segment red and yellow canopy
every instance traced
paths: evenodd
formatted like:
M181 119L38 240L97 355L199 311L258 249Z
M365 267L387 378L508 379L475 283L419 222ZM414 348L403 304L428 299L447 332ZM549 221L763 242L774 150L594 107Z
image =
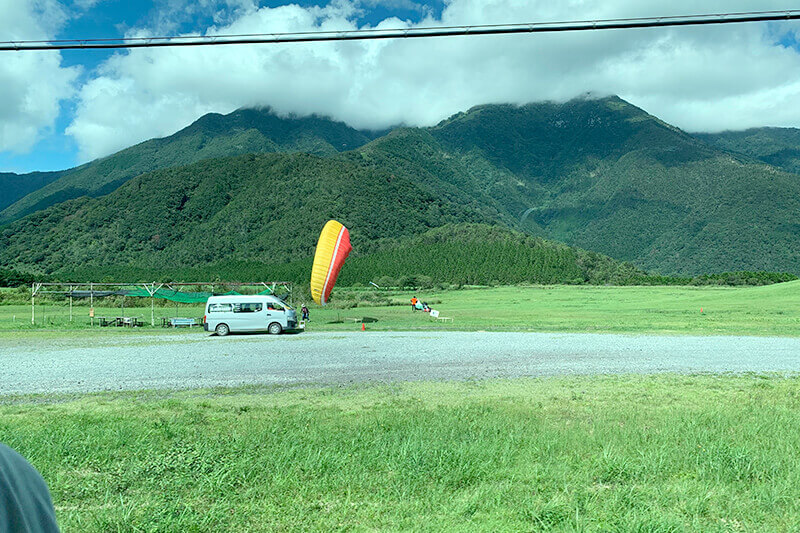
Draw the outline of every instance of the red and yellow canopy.
M314 258L310 283L312 299L320 305L325 305L343 264L352 249L350 242L349 231L338 221L330 220L325 225L320 235Z

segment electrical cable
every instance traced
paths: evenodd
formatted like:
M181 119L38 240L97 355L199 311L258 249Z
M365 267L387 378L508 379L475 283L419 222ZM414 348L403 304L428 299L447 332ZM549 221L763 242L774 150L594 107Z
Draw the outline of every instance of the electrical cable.
M114 39L68 39L25 41L0 41L0 51L34 51L80 49L118 49L255 44L282 44L339 41L418 38L539 33L687 26L795 20L800 20L800 10L785 10L696 15L571 21L480 25L426 27L414 28L374 29L278 33L243 34L208 36L197 35L189 36L134 37Z

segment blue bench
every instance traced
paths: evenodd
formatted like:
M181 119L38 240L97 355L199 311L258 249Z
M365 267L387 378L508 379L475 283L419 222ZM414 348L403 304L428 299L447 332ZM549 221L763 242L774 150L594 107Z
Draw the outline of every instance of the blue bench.
M169 325L172 327L189 327L197 325L196 319L192 318L169 318Z

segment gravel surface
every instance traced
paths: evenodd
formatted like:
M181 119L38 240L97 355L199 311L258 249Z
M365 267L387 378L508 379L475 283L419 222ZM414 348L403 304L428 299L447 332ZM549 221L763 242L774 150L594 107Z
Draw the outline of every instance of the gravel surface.
M450 380L578 374L736 372L800 372L800 338L655 336L596 334L402 332L307 333L281 336L245 335L223 337L194 333L164 336L137 332L108 338L25 342L0 341L0 394L82 392L110 390L228 386L249 384L338 383L373 381Z

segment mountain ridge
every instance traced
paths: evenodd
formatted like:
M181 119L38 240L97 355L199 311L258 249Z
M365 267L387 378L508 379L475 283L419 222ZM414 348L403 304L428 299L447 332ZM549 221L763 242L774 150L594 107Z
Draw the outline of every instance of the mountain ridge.
M0 212L20 199L58 179L63 175L64 171L54 171L52 172L35 172L20 174L9 172L0 172L0 190L4 192L0 197Z
M7 223L55 204L82 196L98 197L107 194L134 177L150 171L193 163L205 159L250 153L299 152L330 155L343 149L348 150L369 142L371 133L353 129L345 124L316 116L280 118L269 109L259 109L239 109L227 115L212 113L207 114L170 136L147 140L113 154L62 172L58 179L36 190L0 211L0 224Z
M748 155L789 172L800 174L800 128L761 127L737 131L726 131L718 133L696 133L694 136L716 147L729 151Z
M380 242L416 234L441 225L459 223L494 224L598 252L658 273L692 275L712 272L758 270L799 272L800 222L797 217L800 188L798 177L750 155L723 149L668 124L616 96L560 103L479 105L428 128L397 128L375 138L324 118L286 119L247 109L227 115L207 115L181 131L195 144L170 144L171 149L195 146L199 134L208 145L230 147L244 135L267 140L255 124L281 137L268 147L304 148L295 153L275 153L266 159L256 154L221 157L136 175L105 196L63 202L11 223L1 235L0 265L53 270L60 261L92 261L78 250L76 242L94 246L95 256L107 255L109 261L128 261L130 250L143 254L135 261L156 261L148 240L158 236L174 263L219 259L219 254L242 252L250 261L270 252L264 241L288 238L289 244L273 248L283 261L311 254L308 238L328 218L344 219L365 251L377 250ZM174 213L175 206L188 209L206 203L201 219L209 227L201 231ZM232 235L244 230L250 237L227 242L227 250L202 242L220 230ZM304 222L292 226L257 214L259 201L275 216L299 216ZM112 218L130 210L146 213L148 218L134 224ZM104 213L103 224L123 229L118 239L90 222ZM48 242L40 256L25 249L25 239ZM202 188L181 191L181 184L196 183L196 172L203 172ZM139 202L143 198L160 207L160 212ZM228 187L233 185L249 192L243 197ZM302 155L310 146L318 150L317 155Z

